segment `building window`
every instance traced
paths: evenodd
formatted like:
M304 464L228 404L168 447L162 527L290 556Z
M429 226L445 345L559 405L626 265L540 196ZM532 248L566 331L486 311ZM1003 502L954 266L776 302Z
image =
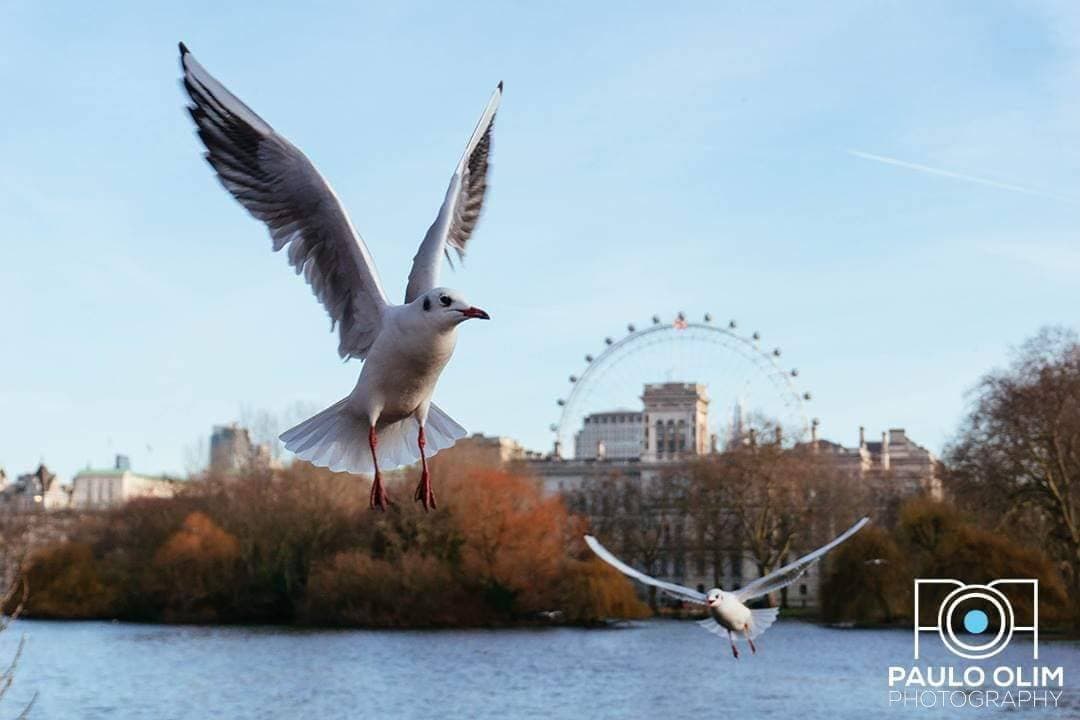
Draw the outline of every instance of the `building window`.
M806 584L800 584L799 588L799 592L801 596L806 596L808 593L808 589Z

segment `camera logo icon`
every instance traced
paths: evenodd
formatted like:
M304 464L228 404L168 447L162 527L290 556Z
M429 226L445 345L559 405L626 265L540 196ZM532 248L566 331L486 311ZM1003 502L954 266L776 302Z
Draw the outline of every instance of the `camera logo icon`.
M915 579L914 604L915 627L914 638L914 658L919 659L920 636L923 632L936 631L945 647L956 656L974 660L992 657L1006 648L1016 632L1030 632L1032 639L1032 659L1038 659L1038 579L998 579L987 584L966 584L956 579ZM1019 624L1012 604L1001 588L1013 589L1031 597L1031 624ZM936 599L943 590L949 590L938 606L935 625L921 625L920 605L924 593ZM969 634L963 637L957 635L961 630Z

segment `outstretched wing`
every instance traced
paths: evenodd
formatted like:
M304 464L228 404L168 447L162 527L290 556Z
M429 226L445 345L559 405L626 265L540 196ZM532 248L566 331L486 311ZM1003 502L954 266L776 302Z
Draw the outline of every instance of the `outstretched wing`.
M655 587L664 592L677 598L698 604L706 605L706 595L693 589L676 584L662 581L647 575L625 564L608 551L596 538L587 534L584 539L590 548L603 560L625 575L644 583Z
M869 517L864 517L842 534L824 546L773 572L748 584L733 593L741 603L778 590L792 583L802 575L817 561L828 552L848 539L869 522Z
M181 42L180 53L184 87L193 102L188 108L206 150L206 158L223 185L253 216L268 225L275 252L288 245L289 263L305 278L339 330L339 356L363 358L380 330L382 311L389 305L367 246L355 230L335 194L307 157L208 73Z
M487 177L493 125L504 85L500 82L483 113L450 182L445 198L436 219L427 232L413 261L404 301L408 303L439 284L442 255L446 254L448 261L450 247L455 250L460 259L464 256L466 245L478 222L487 188Z

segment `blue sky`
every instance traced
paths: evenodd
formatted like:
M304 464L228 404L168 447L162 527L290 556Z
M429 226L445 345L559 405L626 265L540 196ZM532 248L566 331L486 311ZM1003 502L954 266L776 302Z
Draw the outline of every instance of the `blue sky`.
M1078 325L1080 258L1080 18L1067 4L1013 3L563 3L419 4L271 3L45 3L0 1L0 83L6 89L0 151L0 212L4 217L0 274L0 466L21 473L43 459L64 477L125 451L142 471L182 471L211 426L264 409L283 418L334 402L350 390L361 365L340 363L323 311L256 223L219 187L200 157L177 81L176 41L183 39L206 67L311 157L334 186L373 252L389 294L400 297L415 247L433 217L465 139L496 81L507 83L494 143L491 193L465 269L443 279L493 314L493 322L466 325L435 399L471 430L508 435L545 450L567 378L606 336L656 313L706 312L758 328L800 368L825 436L851 444L861 423L872 435L893 426L938 451L963 416L965 390L1043 324ZM866 159L853 150L1019 187L1008 189Z

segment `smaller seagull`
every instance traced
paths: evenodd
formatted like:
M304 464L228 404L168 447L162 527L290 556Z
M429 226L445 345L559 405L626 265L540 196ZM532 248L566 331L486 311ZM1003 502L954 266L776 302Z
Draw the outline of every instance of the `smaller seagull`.
M585 535L585 542L600 558L627 576L654 587L676 598L707 607L708 616L698 624L716 635L726 632L734 657L740 657L733 633L741 633L748 643L752 653L756 653L754 639L764 633L776 620L780 608L772 607L751 610L745 603L788 586L800 577L825 554L852 536L870 521L864 517L842 534L824 546L734 592L725 592L719 588L713 588L706 594L690 588L656 579L630 567L618 559L591 535Z

